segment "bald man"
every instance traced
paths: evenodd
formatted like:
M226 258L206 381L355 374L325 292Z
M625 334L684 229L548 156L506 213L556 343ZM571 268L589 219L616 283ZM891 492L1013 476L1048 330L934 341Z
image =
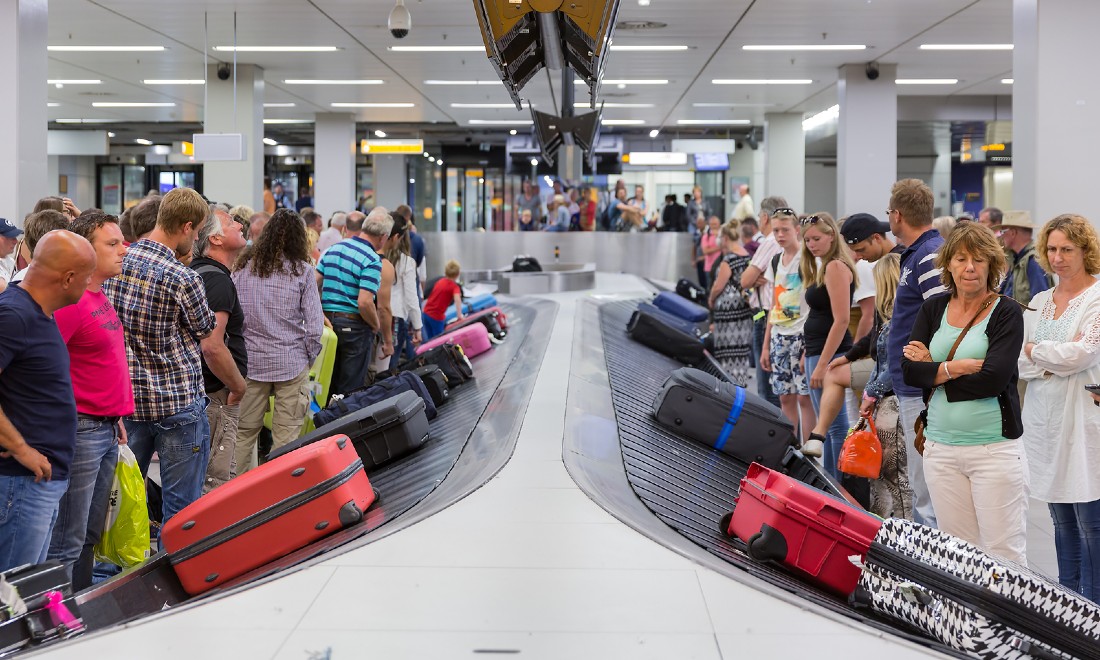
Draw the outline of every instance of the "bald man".
M69 368L69 355L53 316L55 311L79 301L90 282L96 263L95 251L87 240L65 229L48 232L37 244L32 262L22 282L0 293L0 412L0 493L4 494L4 515L0 517L0 571L45 560L60 501L65 492L76 445L77 412Z

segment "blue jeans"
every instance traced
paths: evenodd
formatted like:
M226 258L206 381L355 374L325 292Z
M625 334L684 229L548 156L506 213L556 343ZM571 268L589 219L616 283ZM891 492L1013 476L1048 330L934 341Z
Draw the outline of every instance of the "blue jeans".
M33 476L0 476L0 572L26 564L37 564L46 560L53 526L57 518L59 503L68 486L68 479L35 482Z
M334 394L346 394L367 384L368 368L373 357L374 331L365 321L337 316L329 316L337 337L337 345L330 392Z
M65 565L76 591L92 585L93 550L103 531L118 454L118 432L117 419L94 418L78 414L75 454L70 468L68 489L60 501L58 516L53 531L47 558L60 561Z
M423 324L422 331L422 339L425 343L436 336L443 334L446 326L446 321L433 319L425 313L422 313L422 320Z
M415 350L412 340L412 334L409 323L406 319L396 318L395 323L396 328L395 335L394 353L391 357L390 365L390 369L396 369L401 362L409 360L415 357Z
M1059 581L1062 585L1095 602L1100 602L1100 499L1093 502L1048 504L1054 524Z
M162 495L162 524L166 524L177 513L201 496L209 457L209 427L206 411L207 400L205 396L200 396L180 411L160 420L144 422L126 418L125 423L130 447L136 457L143 475L147 474L153 451L159 454Z
M760 363L760 356L762 352L763 342L767 319L762 318L754 322L753 335L753 350L757 391L759 396L778 408L780 407L780 400L770 385L769 372L764 371Z
M839 481L842 476L837 467L838 457L849 428L847 413L842 406L836 417L828 427L822 460L824 468L835 478ZM810 387L810 396L815 413L820 415L820 402L823 389ZM820 360L820 356L806 356L805 361L807 383Z

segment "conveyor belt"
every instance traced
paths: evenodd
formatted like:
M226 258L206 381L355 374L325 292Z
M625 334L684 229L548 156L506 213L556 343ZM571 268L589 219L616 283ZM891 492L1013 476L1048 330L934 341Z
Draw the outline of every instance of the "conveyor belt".
M587 389L594 379L592 359L604 357L626 481L633 494L657 520L647 520L611 482L615 477L606 459L588 475L570 470L579 485L607 509L648 536L730 576L741 580L746 572L766 583L765 589L783 591L857 621L957 657L967 657L914 632L856 610L837 597L813 587L774 564L751 561L743 551L744 543L729 539L719 532L719 520L732 509L748 465L696 443L684 440L653 423L652 403L669 373L683 365L631 340L624 329L639 300L619 300L598 306L598 321L603 351L586 349L587 356L574 359L574 369L585 372L581 380L574 378L571 387L579 385ZM567 462L584 470L580 462L588 452L583 444L570 453L567 439ZM654 525L671 528L692 545L685 545ZM578 329L578 337L591 342L592 336ZM578 313L578 323L592 322ZM595 398L595 392L585 392L586 396ZM714 372L715 364L704 368Z
M436 512L477 489L502 468L511 455L548 341L558 305L545 301L533 301L529 303L504 305L509 320L508 337L491 351L471 360L476 378L452 391L451 399L439 409L439 415L430 423L430 440L418 451L368 474L381 499L368 512L363 523L341 531L226 584L199 599L189 598L180 588L163 552L145 565L111 581L84 591L79 598L85 622L93 632L163 609L225 595L277 576L294 567L304 567L326 559L334 550L341 554L394 532Z

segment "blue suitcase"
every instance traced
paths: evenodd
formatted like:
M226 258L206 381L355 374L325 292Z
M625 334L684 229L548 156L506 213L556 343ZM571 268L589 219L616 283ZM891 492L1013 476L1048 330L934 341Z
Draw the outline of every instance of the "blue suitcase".
M654 306L668 313L688 321L695 323L706 321L710 317L707 309L688 300L672 292L661 292L652 301Z
M688 334L701 338L704 334L699 325L676 316L656 307L652 304L643 302L638 305L637 309L658 318L668 325L676 328Z
M463 313L467 314L484 310L498 305L496 298L491 294L482 294L468 299L463 302ZM450 323L456 320L457 316L453 304L447 308L445 319L446 323Z

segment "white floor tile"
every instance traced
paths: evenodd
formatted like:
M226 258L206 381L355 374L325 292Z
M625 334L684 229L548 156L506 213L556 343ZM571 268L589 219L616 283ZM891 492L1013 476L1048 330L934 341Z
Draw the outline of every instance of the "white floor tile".
M888 658L892 660L906 660L912 658L945 658L943 654L907 643L868 634L842 633L838 634L807 633L789 630L786 634L718 634L717 639L723 658L736 660L754 658L811 658L815 660L850 660L854 658Z

